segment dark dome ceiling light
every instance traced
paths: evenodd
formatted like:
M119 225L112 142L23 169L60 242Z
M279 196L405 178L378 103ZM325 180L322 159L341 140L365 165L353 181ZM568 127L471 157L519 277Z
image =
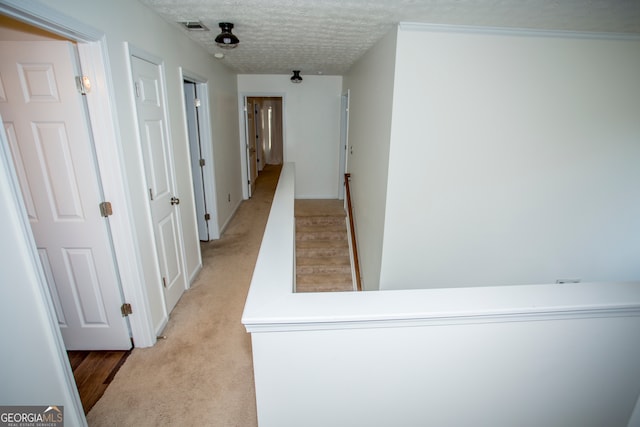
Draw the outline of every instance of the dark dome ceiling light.
M227 49L231 49L236 47L239 43L239 39L231 32L234 27L234 23L222 22L218 24L221 29L221 33L215 38L215 41L219 47Z
M301 83L303 79L302 78L300 75L300 70L293 70L293 75L290 80L291 80L292 83Z

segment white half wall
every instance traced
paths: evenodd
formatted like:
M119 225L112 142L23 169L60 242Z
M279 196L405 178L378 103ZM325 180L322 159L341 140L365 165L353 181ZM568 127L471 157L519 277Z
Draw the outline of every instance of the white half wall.
M350 328L339 330L299 330L252 333L252 343L259 423L263 427L390 426L420 427L424 426L549 427L627 427L640 390L639 345L636 332L640 326L640 317L600 318L429 326Z
M394 82L396 43L397 30L394 29L363 56L349 71L344 80L344 92L350 89L349 123L348 168L347 172L351 173L350 185L363 285L364 290L378 290L383 238L387 188L387 174L389 162L389 150Z
M405 24L399 30L380 289L388 289L552 283L561 278L588 281L628 281L640 278L640 38L620 38L566 33L562 34L479 30Z
M258 422L261 427L441 426L534 427L636 427L637 413L634 409L640 393L640 283L591 283L401 290L397 291L294 293L295 228L294 223L294 165L285 164L276 190L241 320L251 335Z
M296 166L296 198L338 199L339 175L340 115L342 76L326 76L306 75L302 73L303 81L299 84L290 83L290 75L238 75L238 92L241 98L245 96L283 96L284 142L284 162L294 162ZM244 117L241 117L241 127L244 134Z

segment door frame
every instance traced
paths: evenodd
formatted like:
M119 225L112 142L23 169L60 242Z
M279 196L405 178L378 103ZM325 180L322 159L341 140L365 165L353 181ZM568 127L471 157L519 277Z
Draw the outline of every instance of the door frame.
M348 171L348 151L349 129L349 121L350 89L341 95L341 130L340 145L339 178L338 199L342 201L345 197L345 175Z
M253 97L244 97L245 107L244 106L245 113L244 117L245 121L245 126L247 138L246 152L247 164L247 188L249 197L253 197L256 183L259 172L258 162L259 156L257 142L259 125L258 121L257 106ZM248 102L252 100L250 104Z
M220 233L218 213L218 209L216 205L217 197L215 173L215 166L213 153L212 128L210 117L209 94L208 81L197 74L180 67L179 71L182 81L188 81L196 84L196 89L201 103L199 109L197 110L201 149L201 154L206 166L211 166L204 169L204 193L209 207L208 212L211 216L209 223L209 236L210 240L216 240L220 238ZM184 123L187 133L186 137L189 141L186 113L185 109ZM184 89L182 85L181 99L184 99ZM192 172L194 165L189 164ZM200 265L203 263L200 258Z
M89 76L92 82L91 95L86 97L89 123L93 138L100 179L105 199L111 202L117 213L109 217L109 222L114 251L121 281L121 290L125 301L136 307L136 314L129 317L132 337L137 347L149 347L155 343L156 337L152 326L146 291L140 284L144 282L144 278L137 254L131 207L129 202L130 194L124 172L124 160L118 127L111 73L107 65L108 52L105 33L38 3L27 3L20 0L4 0L0 5L0 13L33 26L61 36L77 43L80 66L84 75ZM41 283L45 288L45 292L49 294L46 283ZM60 341L61 351L65 351L64 344ZM28 220L25 216L22 220L29 226Z
M238 94L239 121L240 125L240 142L241 168L243 199L249 199L249 187L247 183L249 175L248 164L248 154L247 150L248 142L246 112L245 108L246 104L246 99L250 97L277 97L282 99L282 127L283 159L283 163L287 162L287 152L286 112L286 93L278 92L242 92Z

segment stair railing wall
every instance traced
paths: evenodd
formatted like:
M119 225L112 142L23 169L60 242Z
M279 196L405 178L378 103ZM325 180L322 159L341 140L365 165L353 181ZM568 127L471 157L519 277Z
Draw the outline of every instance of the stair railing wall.
M292 163L285 163L278 182L241 321L251 336L258 425L262 427L307 426L313 413L312 425L351 426L354 420L369 427L385 427L391 425L445 425L453 427L475 425L480 418L493 427L560 425L637 427L640 419L640 400L638 396L640 349L640 283L579 283L398 290L394 291L294 293L295 222L294 217L295 169ZM345 360L359 362L345 365Z
M351 173L345 173L345 191L347 207L347 211L351 241L351 247L353 259L353 266L355 274L356 287L358 291L362 291L362 282L361 278L358 254L355 228L354 221L352 204L350 192L350 183Z

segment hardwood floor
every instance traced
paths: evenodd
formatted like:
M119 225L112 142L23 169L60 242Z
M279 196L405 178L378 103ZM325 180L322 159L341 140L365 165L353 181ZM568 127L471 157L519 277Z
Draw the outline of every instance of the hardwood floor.
M87 414L103 394L117 372L129 355L131 351L67 351L85 414Z

